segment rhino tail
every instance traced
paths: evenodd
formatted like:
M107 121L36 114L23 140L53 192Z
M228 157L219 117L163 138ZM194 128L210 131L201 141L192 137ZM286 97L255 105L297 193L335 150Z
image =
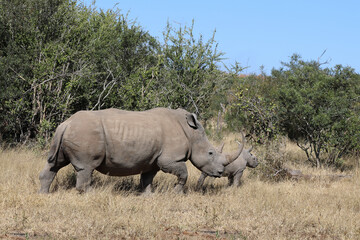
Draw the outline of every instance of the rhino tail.
M68 124L64 123L60 124L62 125L59 125L55 132L55 134L53 138L48 156L47 162L53 166L55 166L58 158L58 156L62 142L63 137Z

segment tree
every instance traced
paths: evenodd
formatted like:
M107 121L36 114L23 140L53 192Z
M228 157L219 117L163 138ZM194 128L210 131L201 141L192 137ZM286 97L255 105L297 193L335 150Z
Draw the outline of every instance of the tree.
M291 139L295 140L300 148L305 151L310 162L318 167L325 164L330 165L336 164L337 160L346 154L353 150L359 150L360 142L359 97L360 77L353 69L339 65L332 68L322 68L318 61L303 61L299 55L292 55L290 63L283 63L284 67L277 70L273 69L272 76L279 85L277 96L277 101L279 108L279 113L280 125L282 129Z
M157 64L156 53L159 45L156 40L134 23L131 22L117 10L99 11L91 7L87 7L71 0L29 0L21 1L0 1L0 21L1 25L0 56L0 66L2 70L0 74L1 100L0 128L3 138L11 142L25 142L30 139L36 138L42 142L47 141L56 126L71 114L79 110L92 109L98 109L115 106L135 109L140 108L141 102L132 102L133 95L139 95L138 88L140 81L149 81L149 70Z
M217 52L214 36L205 43L202 38L196 39L193 35L193 26L175 30L169 24L165 32L163 45L134 22L130 20L117 9L105 11L81 4L74 0L24 0L0 1L0 76L0 111L0 138L10 142L25 142L35 139L42 144L46 144L56 126L78 110L95 110L112 107L130 110L143 110L160 106L182 107L205 116L210 97L213 93L219 71L216 66L222 54Z
M256 142L261 143L268 143L276 138L279 133L278 119L277 112L278 107L274 97L277 87L276 82L264 73L258 75L253 74L249 75L242 75L236 74L232 76L234 79L229 96L229 107L226 116L227 122L229 127L236 126L243 126L250 138Z
M215 40L215 31L209 40L204 41L202 35L198 38L195 37L193 32L194 26L194 20L191 26L180 27L177 29L173 28L169 23L164 33L164 43L161 49L161 66L158 80L160 84L158 90L162 99L161 101L174 108L182 107L201 115L203 119L209 118L206 111L210 104L211 97L217 89L217 85L220 77L220 72L217 65L221 60L222 53L217 51L217 44Z

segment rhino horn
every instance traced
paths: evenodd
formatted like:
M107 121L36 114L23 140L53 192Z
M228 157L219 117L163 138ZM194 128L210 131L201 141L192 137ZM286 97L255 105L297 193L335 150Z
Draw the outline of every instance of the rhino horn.
M224 145L224 144L223 142L219 148L218 147L218 152L221 153L222 153Z
M238 149L234 152L230 154L226 154L226 161L225 166L231 163L237 159L240 155L244 148L245 142L246 140L244 135L241 131L242 139L242 143L241 143L237 141L238 145L239 145Z

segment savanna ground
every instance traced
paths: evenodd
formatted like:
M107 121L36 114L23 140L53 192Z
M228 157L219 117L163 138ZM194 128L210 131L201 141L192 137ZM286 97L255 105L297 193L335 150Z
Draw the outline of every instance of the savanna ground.
M346 173L349 177L334 180L328 176L341 173L328 169L313 169L301 163L302 154L290 145L285 156L291 160L291 165L305 173L316 177L299 181L289 180L277 182L262 181L252 170L246 169L242 184L241 188L226 188L227 179L206 179L206 190L199 192L195 191L196 182L201 173L188 162L189 177L185 194L175 194L172 190L177 178L160 172L155 178L154 194L147 196L137 194L138 176L117 178L105 176L98 173L94 174L94 189L90 193L80 194L74 189L75 175L71 165L59 171L51 189L51 194L45 195L38 194L39 184L38 176L45 162L46 156L45 152L20 148L16 149L0 150L0 239L360 239L360 176L358 166Z

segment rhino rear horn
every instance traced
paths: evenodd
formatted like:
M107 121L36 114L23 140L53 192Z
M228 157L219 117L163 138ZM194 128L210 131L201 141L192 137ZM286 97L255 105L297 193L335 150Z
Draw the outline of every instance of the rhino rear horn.
M223 142L219 148L218 147L218 152L221 153L222 153L224 147L224 143Z
M238 150L237 150L234 152L230 154L226 154L226 163L224 164L225 166L231 163L237 159L240 155L244 148L244 147L246 140L244 135L241 131L242 139L242 143L241 143L237 141L238 145L239 145Z

